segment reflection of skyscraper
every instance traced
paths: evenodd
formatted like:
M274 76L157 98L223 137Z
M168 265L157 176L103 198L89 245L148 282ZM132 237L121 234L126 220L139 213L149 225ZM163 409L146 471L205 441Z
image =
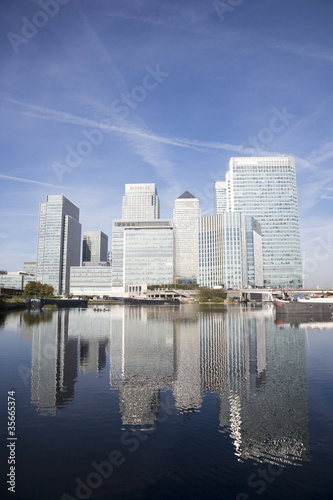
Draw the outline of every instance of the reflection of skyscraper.
M227 344L227 363L229 398L220 398L220 427L228 428L235 447L235 454L240 457L263 461L294 463L305 459L308 445L305 339L298 331L290 329L285 336L278 334L272 318L265 317L262 311L237 311L237 313L227 312L225 320Z
M225 334L224 315L220 313L212 313L206 314L201 314L199 320L200 324L201 362L201 370L202 386L203 390L212 390L222 394L226 392L226 343Z
M113 327L110 347L111 386L119 386L120 408L123 424L132 425L151 425L156 421L159 409L159 390L170 386L173 378L173 325L171 320L172 310L169 310L169 321L161 321L155 308L136 308L124 307L120 309L123 315L121 325L118 319L116 331Z
M106 366L106 351L108 343L108 340L92 339L80 339L80 368L85 372L97 373Z
M32 368L31 391L32 402L38 406L38 412L42 415L55 415L58 406L64 404L74 396L74 386L77 373L77 348L78 344L77 339L68 338L68 324L69 310L60 310L53 313L52 322L40 323L33 327L32 356Z
M306 458L308 443L307 392L305 336L293 328L278 335L275 326L271 324L266 329L267 361L266 377L264 383L243 402L242 415L242 456L262 459L270 457L274 461L280 461L286 463L293 463Z
M175 363L174 394L176 406L184 410L191 410L200 409L202 402L201 382L200 369L200 334L198 318L190 315L185 318L181 316L174 321L175 331Z

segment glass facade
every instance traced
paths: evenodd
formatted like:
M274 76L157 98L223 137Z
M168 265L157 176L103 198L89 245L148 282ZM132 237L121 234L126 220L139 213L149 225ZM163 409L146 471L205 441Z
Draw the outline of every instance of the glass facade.
M173 230L171 221L159 219L150 221L114 221L113 227L112 244L112 285L113 289L119 288L119 291L125 291L128 285L139 284L168 284L173 282Z
M298 206L295 166L294 159L289 156L276 156L274 157L239 157L231 158L229 171L226 177L228 191L227 196L228 210L240 212L246 215L252 215L260 223L262 234L264 286L283 287L302 287L302 274Z
M202 287L207 287L211 288L215 286L223 285L223 241L222 214L200 218L199 241L199 285Z
M173 283L173 230L171 222L167 226L147 227L126 227L124 233L124 278L125 288L129 285L136 284L160 285Z
M223 226L223 252L224 284L225 288L241 288L248 285L247 260L246 229L245 220L245 216L236 212L225 212L222 214Z
M98 264L100 262L107 262L108 242L108 236L101 231L87 231L83 233L83 241L82 262L89 262L94 264Z
M125 195L123 196L122 211L122 220L141 221L159 219L160 215L160 205L156 187L154 183L140 184L125 184Z
M22 272L9 272L5 274L0 274L0 288L14 289L19 290L24 290L27 283L32 281L36 281L36 277L33 275L28 275Z
M200 219L199 243L199 285L205 287L223 286L227 288L256 287L263 287L263 271L261 231L260 225L253 217L231 212L224 212L210 217L204 217Z
M227 211L227 185L226 181L216 181L215 184L215 214L220 214L226 211Z
M261 227L259 223L253 217L249 216L245 216L246 232L247 258L248 285L252 287L263 287L263 270L262 247Z
M36 276L36 262L24 262L24 272L28 274L30 274Z
M69 293L69 284L70 266L79 266L80 262L81 230L81 225L79 222L79 210L75 205L62 195L52 195L47 197L46 202L40 205L37 252L37 281L53 286L56 294L65 294Z
M74 267L71 267L70 272L70 293L74 295L87 295L110 296L111 292L111 267L106 265L104 266Z
M201 214L199 206L199 200L189 193L185 191L175 202L175 208L173 211L174 237L174 266L175 282L199 283L199 221Z

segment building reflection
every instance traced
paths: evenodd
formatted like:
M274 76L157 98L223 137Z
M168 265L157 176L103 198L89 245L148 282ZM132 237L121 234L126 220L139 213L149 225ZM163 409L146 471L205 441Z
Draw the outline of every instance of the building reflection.
M118 310L118 315L114 319L110 349L110 386L119 388L120 411L123 425L151 426L156 422L160 406L160 390L170 388L173 381L174 366L173 335L172 310L158 307L153 308L125 307Z
M37 323L32 325L33 338L32 339L32 364L31 395L32 403L37 406L39 414L50 416L55 415L58 407L66 404L68 400L74 397L74 387L77 374L77 360L78 340L74 338L69 338L68 331L69 310L53 312L51 321Z
M83 311L57 311L45 316L46 322L34 320L25 325L23 335L28 338L32 330L32 375L31 388L32 400L41 415L53 415L74 397L74 388L78 375L97 374L104 370L108 375L110 388L119 391L119 410L123 426L151 427L157 422L161 409L161 391L171 391L174 398L173 411L181 414L201 411L206 393L214 393L217 401L216 422L220 431L232 440L235 455L241 460L249 459L277 463L298 463L307 459L308 439L306 351L304 330L293 327L282 329L274 323L273 311L269 308L232 307L222 309L207 309L190 306L154 306L148 307L114 306L106 313L97 313L90 309Z
M200 365L200 323L195 315L190 310L174 320L174 369L174 375L173 390L176 407L182 411L189 412L200 409L202 402L202 395Z
M74 389L79 369L85 373L97 373L106 366L107 354L110 332L110 317L104 316L98 323L90 310L85 314L81 311L71 311L67 309L62 310L34 313L28 317L24 315L21 330L23 337L32 336L32 362L31 395L32 403L37 406L38 414L46 416L55 416L58 410L74 398Z
M227 363L227 395L220 394L220 425L221 431L230 433L235 449L235 455L242 459L248 459L276 463L295 463L307 460L308 440L306 351L304 334L296 329L290 329L285 336L277 330L272 317L265 317L261 311L247 311L241 310L236 314L229 312L225 315L226 327Z

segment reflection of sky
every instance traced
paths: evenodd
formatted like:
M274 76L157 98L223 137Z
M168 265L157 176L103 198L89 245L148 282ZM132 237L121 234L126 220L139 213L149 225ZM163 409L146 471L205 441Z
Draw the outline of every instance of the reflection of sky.
M329 330L324 331L312 330L308 330L307 335L307 368L308 378L309 416L310 446L312 455L316 454L323 463L323 468L325 465L325 452L330 453L333 448L333 389L332 385L333 375L333 365L332 361L333 343L333 327ZM316 436L316 439L311 439L312 435Z

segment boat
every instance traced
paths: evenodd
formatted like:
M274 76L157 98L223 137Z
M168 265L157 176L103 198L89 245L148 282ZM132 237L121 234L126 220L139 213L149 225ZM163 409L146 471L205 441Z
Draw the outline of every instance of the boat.
M306 314L313 315L314 313L318 314L333 315L333 296L325 297L306 297L299 296L291 298L275 298L276 315L293 314Z

